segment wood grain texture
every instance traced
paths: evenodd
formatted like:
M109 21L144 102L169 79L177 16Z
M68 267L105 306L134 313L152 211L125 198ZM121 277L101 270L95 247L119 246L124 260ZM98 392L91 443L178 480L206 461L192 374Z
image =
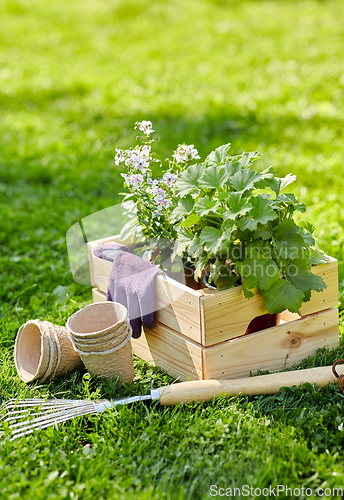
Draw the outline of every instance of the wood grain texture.
M169 374L181 380L195 380L202 379L203 374L202 365L202 347L194 342L186 338L162 324L156 322L155 328L151 330L144 328L140 339L132 339L132 346L134 354L151 363L162 368Z
M253 290L255 296L250 299L246 299L241 286L226 291L207 290L194 290L170 278L160 275L155 278L156 318L160 323L207 347L244 335L249 324L253 319L268 312L265 308L265 298L260 295L257 289ZM319 293L313 292L311 299L300 308L299 313L302 317L336 306L338 301L338 272L336 259L329 257L329 263L313 267L312 272L323 277L327 285L326 289ZM119 242L119 236L114 236L88 244L92 282L93 285L106 294L108 279L113 263L94 257L92 251L93 246L102 242ZM126 240L128 246L130 246L130 240Z
M231 339L244 335L247 328L251 320L260 315L269 313L265 308L265 298L260 295L257 289L253 290L255 296L248 300L245 298L241 285L233 289L222 291L211 290L204 292L204 296L200 297L201 307L202 339L201 343L206 346L210 346ZM329 257L329 263L312 267L312 272L317 275L322 276L328 286L322 293L312 292L311 300L303 305L299 311L300 316L304 316L336 306L338 302L338 265L336 259Z
M147 361L163 368L172 376L188 379L192 376L195 379L234 379L247 376L259 370L279 371L296 363L308 356L314 355L317 349L323 347L333 348L339 345L338 311L335 307L306 317L295 319L295 315L283 314L283 324L266 330L224 342L215 346L205 347L184 337L171 329L158 323L156 331L146 330L139 340L133 342L133 350L136 355ZM93 290L93 302L106 301L105 294L97 290Z
M210 293L206 294L200 298L201 306L202 323L203 327L202 332L202 344L205 346L213 345L245 334L245 332L251 320L260 315L267 314L265 307L265 299L259 294L257 289L254 290L254 296L248 301L245 297L241 286L229 290L221 291L214 290Z
M299 311L300 316L305 316L332 307L336 307L338 303L338 263L336 259L329 257L329 263L325 264L321 264L312 268L312 273L322 277L327 285L327 288L320 292L313 292L310 301L303 304Z
M165 405L172 406L182 402L196 402L209 401L214 398L224 395L230 397L241 394L253 395L270 394L275 394L283 387L297 387L305 383L315 384L318 387L325 387L330 383L336 381L336 379L332 372L332 366L320 367L258 376L240 379L230 380L213 380L193 381L176 384L159 388L160 398L160 404ZM337 367L338 374L344 374L344 366L341 365Z
M161 323L184 335L197 342L201 342L201 319L199 298L203 293L202 291L194 290L174 280L167 276L161 274L156 277L154 282L155 294L156 319ZM88 244L92 285L97 288L102 292L106 294L108 282L112 267L112 262L95 257L92 250L98 244L102 242L117 242L113 237L110 241L100 240Z
M224 379L245 377L259 370L278 371L290 366L315 353L318 348L325 346L329 348L337 347L339 343L338 309L333 308L311 315L262 331L203 349L203 378L208 379Z
M195 380L202 379L203 374L202 365L202 346L199 345L162 324L157 321L155 329L149 330L144 327L140 339L132 339L132 348L135 355L154 365L162 368L170 375L183 380ZM93 298L93 302L106 302L106 294L94 288L92 291Z

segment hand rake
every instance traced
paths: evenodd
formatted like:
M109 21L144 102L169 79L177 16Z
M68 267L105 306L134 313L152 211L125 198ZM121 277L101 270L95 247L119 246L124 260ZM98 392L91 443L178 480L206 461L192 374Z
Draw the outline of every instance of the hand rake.
M232 396L243 394L249 395L272 394L276 393L283 387L299 386L304 383L315 384L321 388L337 378L341 391L344 392L344 365L339 367L339 375L336 370L336 365L344 360L338 360L332 367L330 366L265 375L250 378L227 380L207 380L183 382L151 390L150 394L146 395L100 401L82 400L51 400L35 399L17 400L13 399L4 404L1 410L2 416L1 420L8 422L12 435L10 441L40 429L70 420L75 417L95 413L100 413L120 405L141 401L157 401L163 406L172 406L182 402L206 402L221 395Z

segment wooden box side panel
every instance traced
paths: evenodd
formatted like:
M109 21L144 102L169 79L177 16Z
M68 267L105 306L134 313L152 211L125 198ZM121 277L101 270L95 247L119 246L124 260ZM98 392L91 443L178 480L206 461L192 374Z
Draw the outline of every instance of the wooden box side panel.
M245 297L241 286L221 292L217 292L207 295L206 293L201 299L201 305L203 325L203 335L202 344L208 346L216 344L245 334L245 332L251 320L258 316L269 313L265 308L265 300L258 292L258 290L254 290L255 295L249 300Z
M318 348L325 346L329 348L337 347L339 343L338 309L332 308L325 311L295 320L266 330L228 341L216 346L204 348L203 357L204 379L227 379L245 377L259 370L279 371L296 363L308 356L314 354Z
M202 358L202 348L193 342L186 339L179 334L159 323L156 323L156 328L149 330L144 328L140 338L131 340L132 348L135 355L154 365L162 368L171 376L185 380L195 380L202 379L203 375ZM105 302L106 298L105 294L94 288L92 291L93 298L93 302Z
M333 307L336 307L338 303L338 263L336 259L329 257L329 263L317 265L312 268L312 273L323 278L327 286L322 292L312 292L311 300L303 304L299 311L300 316L304 316L310 314Z
M201 343L201 326L200 299L201 293L186 286L164 275L158 275L154 281L155 295L156 319L161 323L197 342ZM105 240L89 243L88 247L90 262L91 278L91 282L93 286L98 288L102 292L106 294L108 282L112 267L111 262L94 256L92 251L95 246ZM105 242L116 242L116 238L112 238Z
M249 324L255 317L269 313L265 308L265 298L260 295L257 290L254 290L254 296L249 300L245 298L241 285L239 287L221 292L217 291L206 292L201 298L202 344L206 346L210 346L236 337L244 335ZM303 304L299 311L300 316L304 316L334 307L338 304L338 269L337 260L330 257L330 263L314 266L312 272L317 275L322 276L327 285L323 292L312 292L312 296L310 301Z
M169 374L182 380L198 380L203 378L202 353L202 347L180 335L164 325L157 322L155 328L151 330L144 328L140 339L132 339L132 346L134 354L151 363L162 368Z

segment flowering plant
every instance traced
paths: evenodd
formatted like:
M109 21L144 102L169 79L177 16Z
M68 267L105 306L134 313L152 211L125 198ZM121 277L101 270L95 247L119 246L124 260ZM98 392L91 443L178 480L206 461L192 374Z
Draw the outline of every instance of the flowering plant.
M122 174L129 192L125 194L123 204L130 219L121 232L121 239L137 233L147 241L142 250L149 251L150 258L155 248L168 249L172 254L171 243L176 242L172 257L179 255L183 262L193 263L195 280L201 278L207 269L209 280L221 291L241 284L246 298L254 296L253 289L257 288L265 300L266 309L271 313L279 313L286 309L296 313L303 303L310 300L312 290L319 292L327 287L323 279L311 272L312 265L327 262L323 253L315 249L314 226L306 220L295 222L293 218L295 212L305 212L306 206L290 193L281 192L297 178L290 173L283 178L277 177L272 166L262 172L253 169L252 165L261 155L256 151L234 156L229 155L230 144L222 145L207 156L203 163L187 165L190 161L201 158L193 145L179 145L168 162L168 166L159 179L154 179L151 167L153 161L161 162L154 157L150 135L154 132L150 121L142 121L135 125L143 134L142 144L124 151L116 149L115 164L124 163L129 172Z
M150 121L144 121L135 123L135 128L142 132L143 136L136 137L141 140L141 144L126 150L116 149L115 161L116 165L125 164L127 172L121 174L124 179L124 185L129 192L124 193L123 205L130 220L123 228L121 232L121 240L133 235L141 237L147 242L142 251L153 251L155 247L173 242L177 237L177 233L171 218L171 213L176 206L178 201L175 192L175 182L178 174L186 169L189 162L200 157L193 145L180 144L172 155L172 160L167 159L167 168L163 170L160 178L155 179L152 172L152 163L157 162L162 168L162 162L156 158L152 148L154 140L149 137L155 132Z

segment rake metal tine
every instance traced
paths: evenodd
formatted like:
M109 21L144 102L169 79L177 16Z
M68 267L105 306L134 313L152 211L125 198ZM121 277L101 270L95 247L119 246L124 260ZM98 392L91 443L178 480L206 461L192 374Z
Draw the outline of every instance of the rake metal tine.
M56 416L53 418L44 419L39 421L31 422L27 425L15 426L10 426L11 431L12 435L20 434L29 430L42 429L52 425L72 419L76 416L83 415L83 412L77 412L69 413L71 412L58 416ZM26 421L21 424L27 423Z
M20 420L24 418L29 415L32 417L37 416L45 416L52 415L56 414L56 408L52 407L42 411L40 411L32 413L30 410L24 410L16 412L8 412L5 421L9 422L10 421ZM69 410L73 407L65 405L67 406L57 408L59 412L66 410Z
M62 403L62 401L58 402L60 403L55 403L54 400L50 400L45 403L29 404L25 404L25 402L22 404L15 405L11 405L7 406L6 410L12 410L17 412L22 411L27 411L23 408L30 410L30 408L41 408L45 410L45 409L50 408L57 408L69 406L77 406L85 403L84 402L83 400L67 400Z
M5 408L12 409L12 408L21 407L45 406L49 406L53 405L58 406L62 405L62 406L68 403L73 404L82 402L82 400L9 400L5 406Z
M33 411L35 409L39 409L42 411L48 411L51 409L58 409L66 407L77 406L77 405L68 404L64 405L56 405L50 404L52 405L47 405L43 406L37 405L29 406L25 406L21 409L16 409L10 408L9 410L11 411L7 411L7 414L19 414L21 413Z
M73 415L81 411L81 412L86 410L90 408L94 409L94 405L84 405L86 406L73 407L67 408L69 409L60 410L50 413L47 415L40 415L39 417L22 421L18 423L12 424L10 425L10 429L19 427L24 425L27 423L33 424L37 422L41 422L47 419L51 415L52 418L58 418L61 416L70 414Z
M55 424L62 423L69 420L73 419L75 417L81 416L93 413L92 408L88 411L80 411L67 414L58 418L51 419L40 422L36 422L34 425L30 425L23 427L17 429L12 431L12 438L9 440L11 441L19 437L32 433L36 429L40 430L46 428Z

